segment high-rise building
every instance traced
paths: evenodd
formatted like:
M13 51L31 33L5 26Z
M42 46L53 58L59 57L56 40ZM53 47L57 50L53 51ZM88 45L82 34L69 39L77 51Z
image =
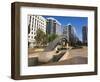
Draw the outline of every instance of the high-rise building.
M36 34L37 29L40 29L46 33L46 19L44 17L36 15L28 15L28 47L29 47L33 48L36 44L35 43L35 38L33 38L37 35Z
M82 35L83 43L87 44L87 26L83 26L82 29Z
M61 35L62 34L61 23L55 19L51 17L49 18L47 18L47 22L46 31L48 34L54 34Z
M79 42L79 38L77 36L76 32L75 27L70 24L67 24L63 29L63 35L66 35L68 38L69 43L72 44L77 42L78 40Z

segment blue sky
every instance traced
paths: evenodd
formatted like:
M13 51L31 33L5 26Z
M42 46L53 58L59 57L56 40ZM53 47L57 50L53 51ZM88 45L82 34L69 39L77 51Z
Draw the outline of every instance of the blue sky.
M59 21L61 23L62 27L62 28L66 25L70 23L72 25L75 27L77 34L77 35L81 41L82 39L82 26L85 26L83 25L88 26L88 18L86 17L76 17L62 16L44 16L42 17L49 18L47 17L52 17Z

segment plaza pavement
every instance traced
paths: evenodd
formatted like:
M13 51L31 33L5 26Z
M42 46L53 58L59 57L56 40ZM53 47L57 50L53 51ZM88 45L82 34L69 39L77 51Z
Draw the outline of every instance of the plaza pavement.
M55 53L55 50L48 52L41 52L30 54L29 53L29 58L36 57L38 57L39 61L48 62L48 63L44 64L41 65L65 65L69 64L67 65L78 64L87 64L88 62L88 58L87 47L82 47L84 48L79 48L73 49L71 48L65 52L65 54L60 58L58 62L51 62L49 63L48 61L51 59L52 59L53 55L59 55Z

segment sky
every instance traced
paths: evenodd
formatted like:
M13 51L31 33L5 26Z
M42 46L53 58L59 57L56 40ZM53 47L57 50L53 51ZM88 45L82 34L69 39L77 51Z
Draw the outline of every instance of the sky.
M88 26L88 18L86 17L76 17L62 16L42 16L45 18L53 17L54 18L60 22L62 26L62 30L63 29L65 25L70 24L75 27L78 38L82 41L82 27L84 26Z

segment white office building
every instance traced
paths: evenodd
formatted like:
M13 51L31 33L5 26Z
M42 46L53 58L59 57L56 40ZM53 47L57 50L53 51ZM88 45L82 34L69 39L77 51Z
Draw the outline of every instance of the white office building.
M35 38L33 38L37 35L36 34L37 29L40 29L46 33L46 19L44 17L36 15L28 15L28 47L32 48L36 45Z

